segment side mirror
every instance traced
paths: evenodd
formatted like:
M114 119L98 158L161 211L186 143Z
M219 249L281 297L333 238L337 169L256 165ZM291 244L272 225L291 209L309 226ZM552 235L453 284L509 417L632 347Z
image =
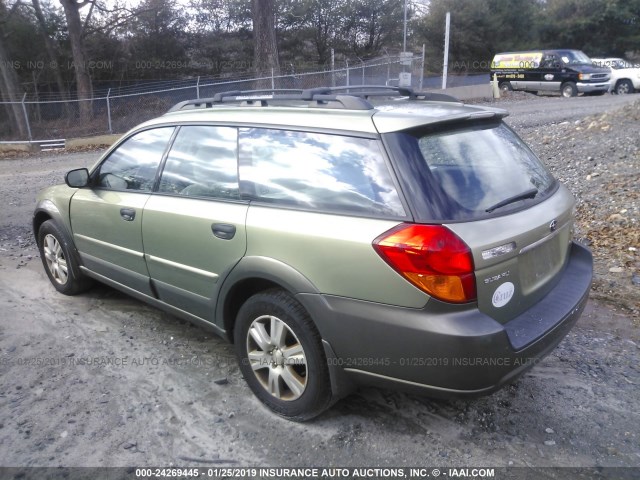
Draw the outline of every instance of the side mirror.
M89 172L87 168L80 168L69 171L65 176L65 181L68 186L74 188L82 188L88 185L89 177Z

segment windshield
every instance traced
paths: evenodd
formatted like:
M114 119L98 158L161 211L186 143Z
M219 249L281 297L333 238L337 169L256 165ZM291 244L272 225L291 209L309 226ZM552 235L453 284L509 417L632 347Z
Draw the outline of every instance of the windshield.
M577 50L563 50L558 52L563 63L568 65L575 64L592 64L591 59L585 54L581 51Z
M549 194L555 185L554 179L544 166L518 136L503 123L492 122L467 126L453 130L401 132L389 135L388 139L395 155L402 155L414 165L400 175L411 184L407 187L419 210L418 216L427 221L464 220L509 212L538 201ZM400 161L400 167L407 162Z

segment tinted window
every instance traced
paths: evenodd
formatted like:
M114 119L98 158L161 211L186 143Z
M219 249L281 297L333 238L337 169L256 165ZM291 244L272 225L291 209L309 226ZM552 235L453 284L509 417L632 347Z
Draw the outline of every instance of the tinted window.
M492 212L503 213L523 206L524 202L540 199L551 192L555 185L554 179L544 166L515 133L502 123L490 123L451 130L425 131L393 134L388 137L395 156L403 157L398 163L404 171L400 177L409 184L407 189L418 206L421 220L460 220L486 216Z
M145 192L152 191L158 167L173 132L173 127L166 127L143 131L132 136L114 150L102 164L97 173L96 186L117 190L132 190Z
M181 128L169 153L160 181L159 191L165 193L173 193L181 195L233 199L239 198L239 191L237 173L237 129L226 127L200 126L186 126Z
M262 201L317 209L369 213L380 215L405 216L404 211L376 140L325 134L252 128L241 128L240 133L240 179L252 197Z
M559 58L554 55L547 55L544 59L541 65L541 67L546 68L559 68L561 64L560 63Z

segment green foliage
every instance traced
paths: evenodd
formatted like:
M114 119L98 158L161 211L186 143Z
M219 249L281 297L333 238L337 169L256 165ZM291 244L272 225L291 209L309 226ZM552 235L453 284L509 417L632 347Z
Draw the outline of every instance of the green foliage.
M441 71L443 55L445 15L447 11L451 12L451 24L449 65L451 73L463 73L467 71L486 71L488 63L494 54L501 51L537 49L542 48L572 48L579 49L592 56L624 56L640 50L640 0L431 0L428 14L413 21L414 46L426 43L430 70L436 72Z
M443 58L446 12L451 12L449 63L452 73L460 74L469 71L486 71L493 55L499 51L537 48L538 24L542 9L541 3L529 0L433 0L430 5L429 14L416 20L413 27L415 34L414 43L424 42L427 46L428 58L434 60L429 66L429 70L436 72L441 71Z
M427 73L439 73L442 66L446 12L451 12L450 73L485 72L495 52L549 47L581 49L592 56L624 56L640 51L640 0L407 0L409 24L408 49L417 52L426 44ZM142 0L138 4L121 0L97 0L93 14L87 23L88 7L82 10L82 21L86 22L83 39L88 59L105 67L90 69L94 85L115 80L168 79L250 72L253 64L251 0ZM337 65L401 51L403 35L403 0L276 0L274 11L281 71L287 73L329 67L333 49ZM74 76L65 18L58 0L41 0L48 36L54 40L57 62L48 62L39 25L28 0L24 0L3 28L8 35L4 44L11 60L20 65L16 72L25 89L33 91L34 78L41 92L53 89L53 69L56 63L66 86L73 90ZM8 0L3 3L10 8L17 0Z
M178 74L183 64L188 63L186 52L187 38L186 34L187 20L184 16L179 14L179 6L176 0L144 0L139 8L139 12L129 24L127 40L124 44L128 70L133 67L136 78L161 78L166 69L173 70L174 75Z
M3 32L6 37L4 41L6 47L8 58L19 77L22 81L33 82L33 77L39 78L44 74L48 63L44 50L44 43L38 32L38 28L36 23L27 10L17 10L13 14L9 22L4 24Z
M541 30L541 41L544 46L561 45L566 48L575 48L584 50L590 56L624 56L627 52L640 50L640 0L547 0L544 12L544 19Z

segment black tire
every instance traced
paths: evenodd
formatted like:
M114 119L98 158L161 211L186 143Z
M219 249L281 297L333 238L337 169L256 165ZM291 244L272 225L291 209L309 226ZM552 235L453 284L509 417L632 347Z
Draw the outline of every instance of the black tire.
M93 285L93 281L81 273L75 251L68 237L60 227L52 220L47 220L39 227L37 240L42 262L49 279L57 291L66 295L74 295L85 291Z
M615 93L619 95L634 93L634 89L633 85L631 81L627 79L623 79L623 80L618 81L615 88Z
M275 413L290 420L305 421L317 416L329 407L331 399L330 380L326 360L319 333L305 309L287 292L275 288L257 294L249 298L239 310L236 321L234 335L235 347L242 374L254 394ZM287 351L296 355L287 356Z
M562 84L560 92L561 92L562 97L567 98L571 97L575 97L577 94L577 88L574 82L566 82L566 83Z
M510 82L506 81L508 82L503 82L499 84L499 88L500 90L503 94L509 92L513 90L512 86L511 86Z

